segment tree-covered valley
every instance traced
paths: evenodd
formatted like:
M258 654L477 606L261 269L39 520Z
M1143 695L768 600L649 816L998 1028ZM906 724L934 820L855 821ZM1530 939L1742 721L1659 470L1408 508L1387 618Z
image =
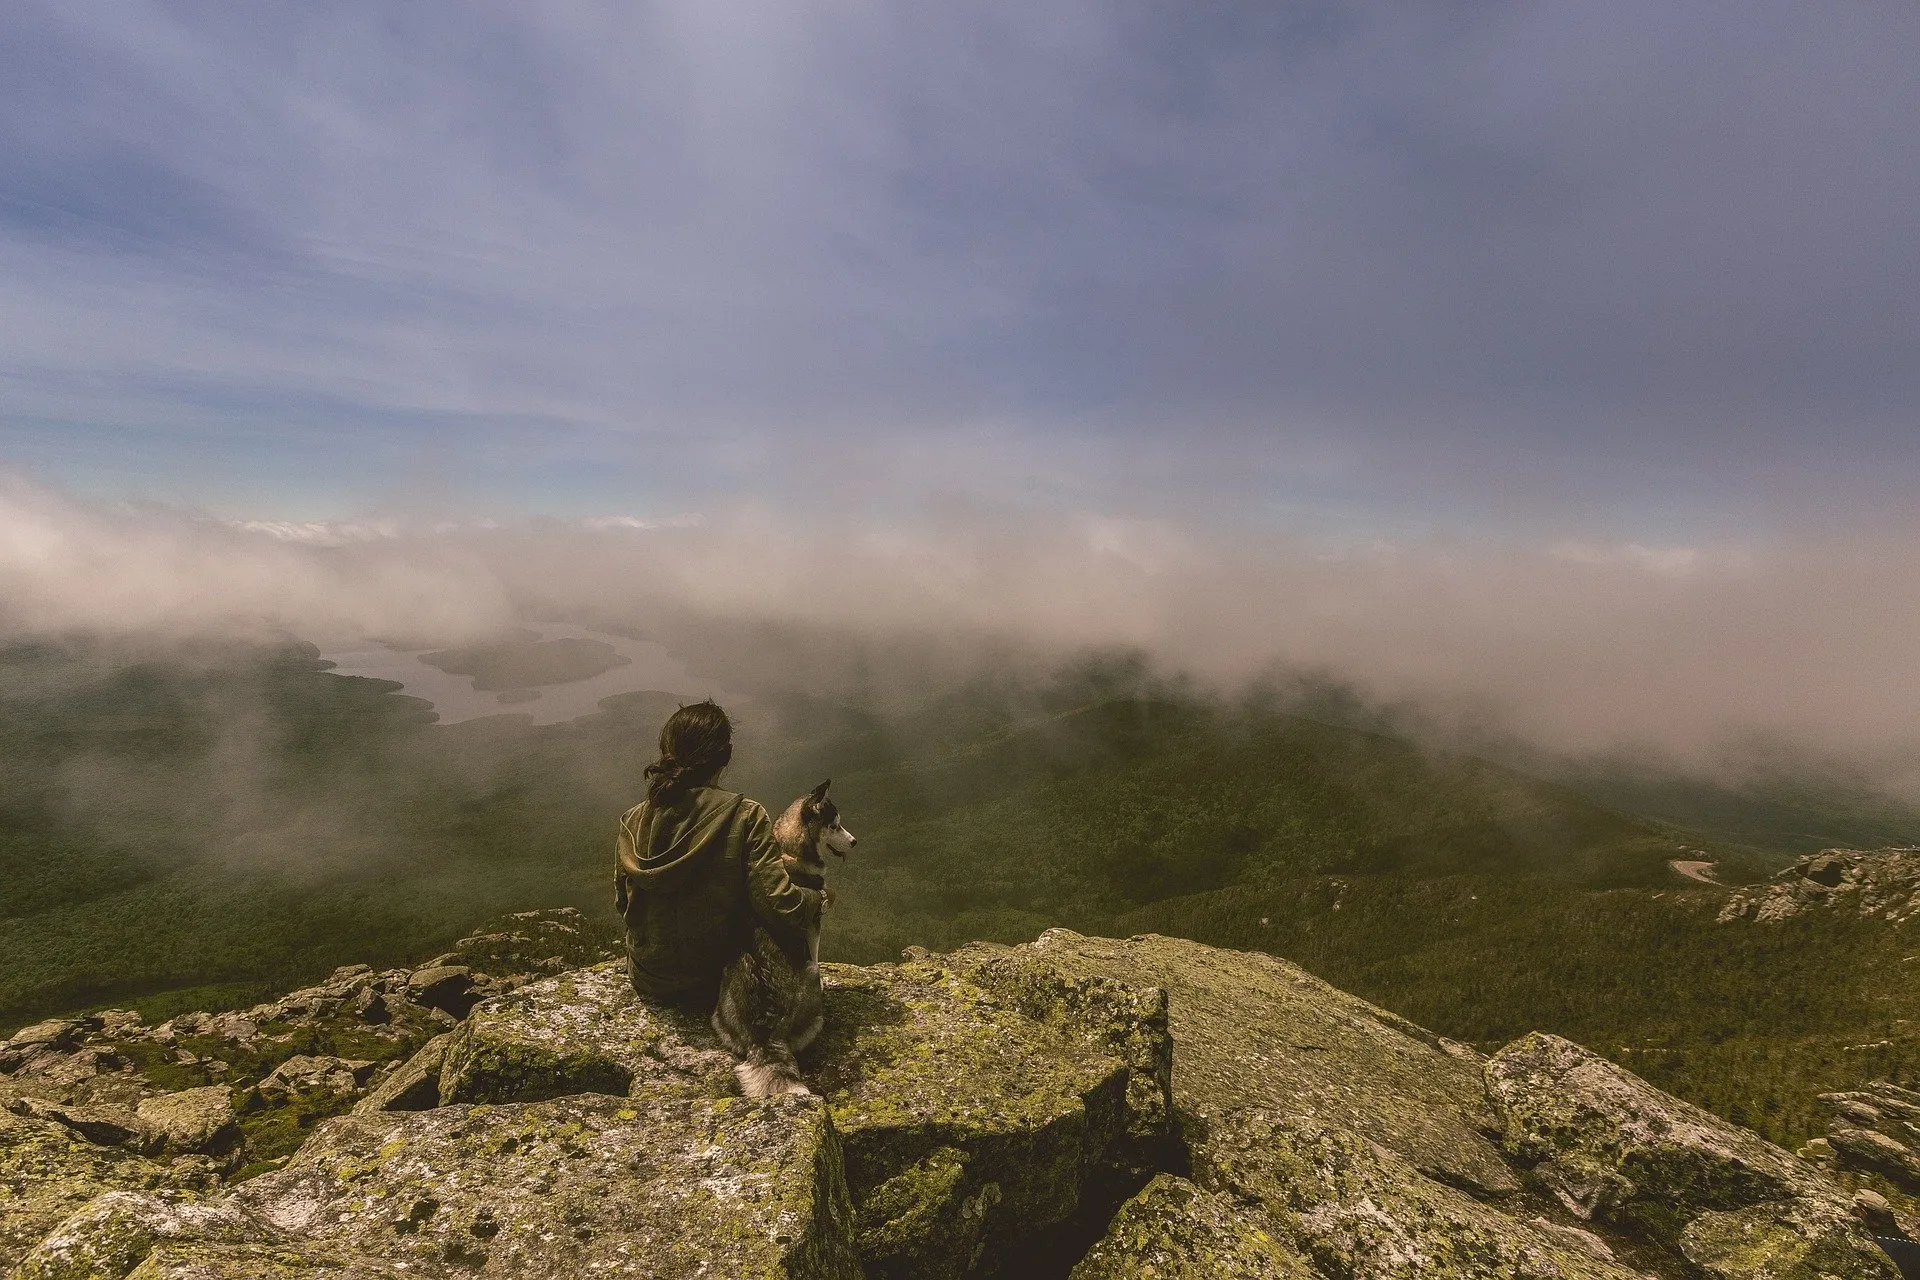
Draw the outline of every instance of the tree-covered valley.
M1416 742L1296 697L1219 698L1156 677L1137 660L1108 656L1065 664L1044 679L956 681L918 701L822 695L772 679L738 680L739 751L727 782L775 807L826 777L861 845L834 868L826 956L863 963L893 958L903 947L1025 940L1055 924L1094 934L1164 933L1280 955L1445 1035L1485 1046L1540 1028L1592 1045L1663 1086L1787 1143L1814 1132L1813 1095L1878 1076L1910 1081L1920 1067L1909 959L1920 947L1912 923L1815 913L1771 924L1715 921L1730 884L1756 882L1823 844L1904 843L1920 835L1920 821L1890 800L1869 809L1829 790L1626 784L1617 776L1561 769L1552 779ZM670 695L634 692L570 723L537 727L508 715L446 726L387 682L332 675L305 644L160 646L70 638L9 644L0 665L0 1030L49 1014L116 1005L163 1014L245 1004L351 964L417 962L490 915L537 906L577 905L610 934L613 819L636 799ZM1711 862L1720 886L1683 878L1672 862ZM1692 828L1673 821L1676 810L1711 817Z

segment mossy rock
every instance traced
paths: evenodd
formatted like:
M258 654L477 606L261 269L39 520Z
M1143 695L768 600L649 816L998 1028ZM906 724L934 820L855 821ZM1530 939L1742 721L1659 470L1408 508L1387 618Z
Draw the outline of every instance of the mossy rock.
M1399 1155L1349 1129L1324 1126L1265 1111L1247 1109L1209 1118L1193 1149L1194 1181L1207 1189L1262 1209L1278 1234L1328 1275L1350 1280L1447 1280L1635 1280L1636 1274L1422 1174Z
M1320 1280L1309 1261L1276 1233L1264 1214L1171 1174L1160 1174L1117 1212L1104 1236L1074 1268L1069 1280Z
M990 1182L983 1185L967 1177L968 1157L954 1148L941 1147L866 1193L856 1212L856 1245L868 1280L956 1280L970 1270L983 1253L986 1216L1000 1198L998 1185Z
M1482 1131L1494 1131L1496 1120L1486 1097L1477 1053L1327 984L1287 960L1152 934L1121 940L1087 937L1057 928L1012 951L1076 979L1105 977L1138 989L1165 988L1172 1045L1171 1097L1180 1115L1195 1121L1249 1106L1352 1129L1447 1182L1499 1197L1519 1189L1514 1173Z
M1844 1192L1810 1165L1750 1132L1657 1089L1625 1069L1561 1037L1534 1032L1501 1049L1486 1065L1488 1088L1500 1111L1506 1147L1533 1168L1533 1178L1573 1211L1678 1249L1707 1274L1735 1277L1891 1276L1890 1264L1854 1219Z
M133 1271L161 1241L263 1243L272 1233L228 1204L211 1204L177 1193L117 1191L100 1195L60 1223L35 1246L10 1276L10 1280L118 1280Z
M640 1101L584 1094L537 1103L502 1106L456 1105L423 1112L348 1115L324 1124L285 1168L245 1183L233 1193L234 1204L289 1234L416 1277L453 1277L485 1269L490 1274L556 1277L607 1273L655 1277L785 1277L794 1280L854 1280L859 1274L838 1139L818 1099Z
M157 1245L126 1280L406 1280L410 1273L367 1260L344 1258L323 1248L205 1242L170 1242Z
M1679 1242L1680 1252L1704 1274L1717 1280L1898 1280L1900 1272L1886 1255L1863 1236L1857 1222L1837 1204L1806 1198L1701 1214L1686 1225Z
M439 1102L528 1102L582 1093L667 1097L721 1097L736 1092L731 1060L717 1045L702 1019L644 1002L634 994L622 962L610 962L552 977L480 1003L452 1034L439 1075Z
M986 1195L983 1268L992 1269L1001 1250L1073 1215L1125 1136L1128 1066L1080 1033L1031 1019L941 963L918 961L868 967L825 965L827 1022L808 1078L828 1102L845 1144L848 1182L856 1204L864 1207L878 1190L947 1147L965 1156L965 1173L957 1193L963 1201Z
M94 1145L58 1122L16 1116L0 1110L0 1271L14 1267L56 1225L101 1193L113 1190L169 1189L194 1190L204 1185L205 1173L181 1171L145 1158L123 1148Z
M1054 963L1045 952L1033 947L975 943L941 959L969 980L1015 1007L1025 1016L1082 1037L1089 1045L1126 1063L1129 1068L1126 1123L1130 1161L1141 1174L1170 1158L1175 1132L1172 1086L1174 1053L1167 989L1156 985L1136 986L1106 975L1074 972Z

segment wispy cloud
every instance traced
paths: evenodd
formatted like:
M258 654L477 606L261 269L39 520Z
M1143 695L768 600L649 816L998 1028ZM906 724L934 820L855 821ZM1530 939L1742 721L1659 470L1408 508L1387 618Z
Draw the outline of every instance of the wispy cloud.
M1912 6L1869 0L1838 18L1803 5L1238 6L481 3L449 12L375 4L119 5L109 10L27 0L10 8L0 87L0 458L123 488L153 484L234 507L249 488L364 500L381 473L456 454L478 484L529 507L617 510L607 490L626 485L679 509L745 493L789 497L819 454L892 453L891 488L997 490L1030 471L1064 501L1158 512L1332 510L1666 539L1641 525L1763 524L1889 505L1917 469L1920 168L1904 161L1920 115L1907 56L1920 32ZM965 471L945 465L942 440L993 440Z

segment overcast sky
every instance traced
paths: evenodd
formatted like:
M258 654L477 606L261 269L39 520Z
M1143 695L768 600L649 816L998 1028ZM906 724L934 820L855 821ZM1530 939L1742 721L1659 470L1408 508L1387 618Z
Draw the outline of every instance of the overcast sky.
M1908 1L1846 3L1027 3L165 3L12 0L0 45L0 465L79 493L152 495L251 518L339 516L414 503L519 513L668 515L748 496L885 512L943 493L1125 515L1243 520L1343 535L1508 531L1675 541L1738 537L1895 511L1920 474L1920 12Z

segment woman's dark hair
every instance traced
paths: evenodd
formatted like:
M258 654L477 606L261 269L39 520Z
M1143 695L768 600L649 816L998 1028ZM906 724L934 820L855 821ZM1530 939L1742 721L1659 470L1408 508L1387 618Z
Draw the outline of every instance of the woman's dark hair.
M659 739L660 758L645 769L650 804L669 803L690 786L710 784L732 759L731 724L724 710L710 700L680 707L664 724Z

